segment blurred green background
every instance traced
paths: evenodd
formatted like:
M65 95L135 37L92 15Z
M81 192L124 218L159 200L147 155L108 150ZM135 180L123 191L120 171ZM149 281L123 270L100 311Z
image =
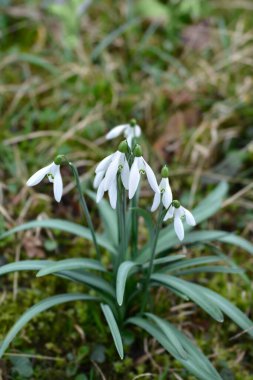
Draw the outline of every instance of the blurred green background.
M253 180L253 2L249 0L130 0L126 1L66 0L18 1L0 0L0 232L28 220L50 216L80 221L77 195L73 192L74 184L69 172L64 169L65 194L60 206L53 201L50 187L46 184L34 190L26 187L25 182L33 172L50 163L56 154L64 153L77 164L84 188L89 187L95 164L107 154L117 147L117 142L105 143L104 134L113 126L127 122L134 116L143 129L146 155L157 170L167 161L175 195L192 207L218 183L223 180L229 182L229 194L220 213L204 227L234 231L252 241L253 233ZM95 307L89 308L81 303L48 311L31 323L17 338L0 364L0 379L105 379L134 379L138 377L160 379L193 379L151 340L146 338L135 343L134 351L130 350L124 362L119 362ZM226 321L222 327L206 319L206 315L195 309L193 318L186 306L177 310L178 301L172 299L167 313L191 335L197 336L198 343L206 353L210 354L225 380L253 380L252 343L246 335L234 338L238 331L233 324ZM47 231L29 231L14 239L0 241L1 263L21 258L68 257L81 255L92 256L93 252L89 244ZM29 273L1 278L1 295L0 332L2 336L25 309L44 296L59 292L70 286L57 279L35 279ZM235 276L206 274L200 277L234 302L252 317L252 296L250 286ZM251 278L253 258L236 248L225 252L245 269ZM158 302L163 313L169 301L161 291ZM98 227L96 210L92 201L89 205ZM195 247L192 255L200 254Z

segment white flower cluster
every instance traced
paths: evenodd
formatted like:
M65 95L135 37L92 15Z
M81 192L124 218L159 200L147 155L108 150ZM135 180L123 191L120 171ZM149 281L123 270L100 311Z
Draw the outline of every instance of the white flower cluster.
M126 138L119 146L118 150L114 153L103 159L98 165L95 171L94 188L97 189L97 202L100 202L106 192L108 191L109 199L112 208L115 209L117 205L118 195L118 186L120 182L127 191L131 200L135 195L141 179L141 175L146 175L149 184L154 193L154 198L151 211L156 211L161 204L167 211L163 220L173 219L175 232L181 241L184 237L184 230L182 218L185 218L187 224L194 226L196 225L195 219L189 210L185 209L179 202L173 199L172 193L168 177L169 172L166 166L162 169L162 179L159 185L158 184L154 172L142 156L141 146L135 143L135 139L141 135L141 130L134 120L129 124L126 124L115 127L105 136L108 140L116 137L123 133ZM27 186L34 186L41 182L46 175L52 184L53 182L54 192L54 196L57 202L61 201L63 190L63 184L60 170L61 156L54 162L36 172L27 182ZM133 141L135 145L133 148Z

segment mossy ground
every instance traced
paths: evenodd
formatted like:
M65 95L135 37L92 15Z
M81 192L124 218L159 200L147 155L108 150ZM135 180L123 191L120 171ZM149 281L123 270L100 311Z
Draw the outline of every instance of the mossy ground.
M84 186L90 186L94 165L117 145L105 144L102 136L111 127L136 117L146 136L145 153L158 169L167 161L176 196L193 206L221 180L229 181L231 196L252 183L253 155L252 46L253 27L251 2L205 1L200 0L162 1L141 0L92 2L86 10L82 9L83 1L72 0L62 5L56 2L30 0L25 2L4 0L0 2L1 49L0 56L0 140L0 231L4 230L28 220L44 216L52 216L81 222L77 196L73 191L73 183L69 172L64 168L65 194L60 205L52 201L51 187L44 185L34 191L26 188L25 183L30 174L53 159L56 154L66 154L78 164ZM126 358L121 362L116 355L109 332L103 325L99 308L79 302L55 308L40 315L18 335L0 365L0 378L20 380L25 378L40 379L114 379L131 380L135 378L172 379L193 379L151 339L134 329L136 340L127 350ZM226 380L253 380L253 352L251 340L244 334L234 339L239 330L227 320L222 326L214 322L197 308L187 307L178 310L174 307L182 302L163 290L156 295L156 308L160 315L169 317L195 338L200 347L209 355ZM76 290L77 286L55 278L36 279L30 271L15 278L11 275L1 279L1 297L0 330L1 338L25 309L44 297L60 292ZM18 258L63 258L79 256L93 257L95 253L90 245L68 235L46 231L33 231L0 242L1 262L12 261ZM250 188L224 206L223 210L203 227L235 231L252 240L252 192ZM222 293L253 318L251 288L240 277L220 274L196 275L195 279ZM238 249L224 246L223 251L245 269L251 279L253 258ZM194 248L187 253L193 256L210 253L207 247L201 250ZM88 201L94 219L99 227L94 203Z

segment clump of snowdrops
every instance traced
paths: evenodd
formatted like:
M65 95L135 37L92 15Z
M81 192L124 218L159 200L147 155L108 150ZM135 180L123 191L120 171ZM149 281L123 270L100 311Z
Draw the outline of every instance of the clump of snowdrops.
M206 219L219 209L223 197L227 189L226 184L222 183L192 212L183 207L180 200L174 199L169 180L169 168L165 165L157 176L143 156L141 145L141 129L133 119L130 123L114 127L106 136L108 140L119 137L122 133L125 139L118 146L117 151L106 157L97 165L93 184L97 195L89 191L88 196L96 200L104 230L103 234L96 232L81 186L77 168L64 155L57 156L54 162L35 173L26 183L31 187L37 185L46 177L53 185L55 201L60 202L63 194L63 183L60 169L64 165L68 166L73 174L80 199L80 205L84 214L86 227L65 220L53 219L31 221L4 233L2 238L30 228L43 227L65 231L92 241L96 252L96 259L82 257L57 261L49 260L26 260L8 264L0 267L0 275L16 271L37 271L37 277L49 275L59 276L64 280L73 281L84 285L86 293L58 294L43 300L25 312L9 331L0 347L0 355L4 354L10 343L27 322L46 309L65 302L74 301L96 302L101 304L101 316L107 322L117 351L122 360L124 356L124 338L129 330L138 331L142 329L156 339L170 354L199 379L208 380L221 380L221 377L208 359L187 336L168 320L163 319L153 313L153 297L158 287L165 287L171 293L184 300L190 300L201 308L217 322L223 322L223 314L227 315L237 324L253 337L253 324L246 315L219 294L203 286L184 279L185 275L201 272L212 272L237 273L244 277L242 270L223 255L212 255L189 259L180 250L183 244L207 244L211 241L215 240L240 246L252 253L253 249L249 242L233 234L222 231L191 231L192 227ZM145 210L139 207L139 200L142 195L140 184L146 180L150 188L153 199ZM147 235L140 238L139 223L141 218L145 221ZM110 265L104 266L103 255L110 255ZM215 265L221 261L225 261L226 265ZM94 290L90 295L87 288ZM109 203L105 198L108 192ZM145 241L142 246L139 241Z

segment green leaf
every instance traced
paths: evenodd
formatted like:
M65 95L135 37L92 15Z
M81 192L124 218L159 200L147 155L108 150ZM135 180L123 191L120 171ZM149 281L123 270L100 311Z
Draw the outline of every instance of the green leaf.
M51 262L51 263L47 265L37 273L37 277L39 277L50 274L67 270L80 269L91 269L105 272L106 270L102 265L102 264L97 261L92 259L87 259L78 258L74 259L67 259L56 262Z
M194 354L192 354L192 350L187 350L188 358L187 360L182 359L178 354L174 347L164 334L154 325L148 321L142 318L138 317L134 317L127 320L127 323L130 323L142 328L146 331L158 341L166 350L182 364L185 368L199 379L202 380L222 380L217 371L216 371L209 361L209 366L207 366L205 361L201 360L197 360ZM203 354L199 350L200 359L202 359ZM213 368L210 371L210 365ZM181 341L182 344L182 338Z
M202 267L193 268L186 270L184 270L176 271L176 275L186 275L196 273L218 273L237 274L241 274L245 272L242 269L238 268L234 268L222 266L200 266Z
M209 289L202 286L198 285L195 284L196 288L196 291L201 291L207 298L209 300L222 310L224 314L225 314L239 326L244 330L252 337L253 337L253 322L238 308L225 298L217 293Z
M151 280L158 282L164 285L169 288L173 288L184 294L197 304L218 322L223 322L223 315L219 308L212 302L206 299L206 297L203 292L197 291L193 284L191 282L180 279L166 274L155 273L151 276Z
M113 210L109 203L109 202L104 199L102 199L97 205L103 224L105 232L105 235L108 239L108 241L112 241L114 245L118 245L118 230L117 215L115 210ZM93 200L96 201L96 195L95 193L91 191L86 191L87 195Z
M108 282L101 278L95 275L89 273L81 272L77 270L72 270L70 271L58 271L57 273L53 273L54 275L83 284L87 285L101 293L107 293L111 297L115 298L115 292L112 286ZM45 260L25 260L21 261L4 265L4 266L0 267L0 275L6 274L12 272L29 270L36 271L46 267L47 265L56 264L51 261Z
M187 353L182 346L169 322L165 321L162 319L150 313L146 313L145 315L153 321L158 326L168 339L174 347L178 354L182 359L187 360L188 356Z
M113 287L108 282L101 278L93 274L84 272L80 272L76 270L70 270L72 271L68 271L58 272L58 275L79 283L85 284L96 290L97 290L101 293L106 293L112 297L114 298L115 296L115 292Z
M118 326L113 314L112 311L108 305L102 304L101 303L101 307L111 332L115 345L121 359L123 359L124 355L123 345L122 340Z
M227 234L222 237L220 237L219 240L219 241L237 246L243 249L249 253L253 255L253 244L251 243L245 239L234 234Z
M136 263L130 261L126 261L120 264L117 274L116 285L116 296L118 304L121 306L123 302L125 289L127 277L129 276L131 272L137 265Z
M59 219L48 219L44 220L34 220L16 227L0 235L0 239L7 237L15 233L39 227L59 230L70 233L88 240L92 241L92 237L89 229L74 223ZM116 253L115 249L107 239L103 237L99 234L96 234L97 238L98 244L109 251L114 254Z
M0 267L0 275L18 271L26 271L26 270L30 271L35 271L39 270L44 267L52 261L46 260L23 260L25 261L20 261L12 263L7 264Z
M219 211L223 202L228 191L228 184L225 182L221 182L207 197L203 199L201 203L193 210L193 214L198 224L206 220L212 216L218 211Z
M218 256L206 256L202 257L189 259L186 259L182 261L174 263L171 264L165 267L161 268L160 272L171 272L176 270L193 266L198 265L210 263L218 262L222 261L222 259L217 257Z
M131 206L130 211L135 211L135 213L139 216L141 216L144 220L149 233L152 238L153 235L154 225L152 220L151 213L148 211L139 207L132 207Z
M86 301L93 301L98 299L88 295L76 293L77 294L62 294L51 297L44 300L33 306L29 309L23 314L9 331L4 339L0 348L0 358L3 354L5 352L9 345L22 328L34 317L46 310L52 307L66 302L83 300Z
M183 254L175 254L177 255L172 255L164 257L157 259L155 259L153 263L155 267L156 266L179 261L187 257ZM144 268L145 267L149 265L149 260L148 262L144 264Z

